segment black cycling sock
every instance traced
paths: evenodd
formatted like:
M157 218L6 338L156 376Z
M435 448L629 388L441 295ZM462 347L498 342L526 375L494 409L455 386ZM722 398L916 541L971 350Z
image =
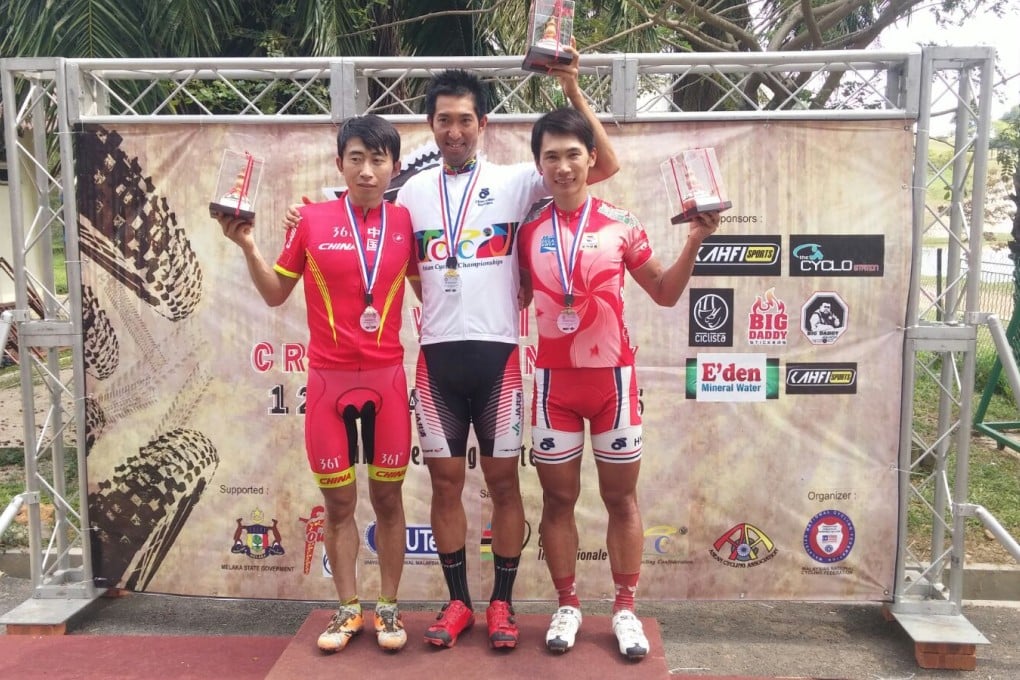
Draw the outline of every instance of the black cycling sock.
M467 579L466 558L466 547L450 553L438 553L450 594L450 600L461 600L468 608L472 608Z
M496 600L501 600L512 603L512 592L517 573L520 560L520 555L513 557L505 557L493 553L495 572L494 584L490 602Z

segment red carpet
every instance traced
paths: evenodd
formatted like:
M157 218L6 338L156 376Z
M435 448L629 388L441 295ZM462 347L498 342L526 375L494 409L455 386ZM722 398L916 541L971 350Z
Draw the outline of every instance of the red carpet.
M291 640L285 637L237 637L103 636L84 635L42 636L0 635L0 677L22 680L151 680L159 678L197 680L259 679L264 677Z
M406 647L398 654L386 653L377 647L373 634L367 631L353 640L344 651L333 655L324 655L316 649L316 638L326 627L332 612L325 609L312 612L266 677L271 680L313 680L324 679L335 680L353 668L363 669L367 674L396 678L438 677L444 680L488 678L498 679L551 677L560 680L595 678L602 679L662 680L679 677L668 675L658 623L653 619L641 619L652 650L649 656L640 662L630 662L620 655L607 616L586 616L574 648L564 655L553 654L545 648L544 639L549 617L544 615L519 615L517 619L522 641L514 651L489 649L483 613L476 614L476 626L462 635L454 647L447 649L425 644L421 636L434 619L434 614L426 612L407 612L402 615L409 638ZM369 613L365 623L370 625L372 618Z

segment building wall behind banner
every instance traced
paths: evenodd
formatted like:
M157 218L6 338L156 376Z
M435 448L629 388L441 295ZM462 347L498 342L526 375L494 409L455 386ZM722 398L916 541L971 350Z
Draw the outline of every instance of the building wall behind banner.
M715 146L732 205L714 239L702 247L688 290L675 308L658 308L633 281L624 290L627 318L636 347L645 432L639 492L645 530L640 598L888 600L893 584L897 522L896 465L904 314L910 255L911 134L900 122L632 123L609 129L622 170L593 192L639 217L660 260L668 266L681 250L687 227L671 225L658 163L683 148ZM78 134L78 199L83 243L89 433L88 482L97 576L105 583L141 590L197 595L326 600L335 596L322 549L322 508L303 452L302 407L307 332L300 291L280 308L267 309L251 283L240 251L208 216L222 149L248 150L267 160L257 202L256 238L266 260L274 260L283 242L282 218L288 204L338 185L334 126L234 125L122 125L113 130L91 125ZM402 598L440 600L447 596L431 537L428 474L415 446L404 490L408 532ZM612 597L604 514L589 450L583 462L578 593L583 599ZM539 531L541 493L533 465L523 451L520 468L528 528L515 596L521 599L553 598ZM490 504L472 448L465 497L472 593L483 598L491 587ZM359 466L360 594L371 599L379 591L373 524L363 466ZM530 125L491 123L482 139L490 162L530 162ZM409 383L413 382L419 309L409 294L402 333ZM533 315L521 327L526 390L529 395L536 338ZM401 125L407 159L432 141L425 125Z

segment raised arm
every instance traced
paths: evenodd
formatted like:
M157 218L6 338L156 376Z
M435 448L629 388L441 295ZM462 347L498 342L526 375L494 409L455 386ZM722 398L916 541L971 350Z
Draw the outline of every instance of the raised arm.
M658 305L671 307L676 305L684 291L691 277L699 248L703 241L718 228L720 216L718 212L700 214L691 221L689 235L678 258L670 267L666 268L654 257L632 273L635 280Z
M574 57L570 65L556 65L550 68L550 74L557 78L565 95L573 107L579 111L588 121L593 129L595 146L597 150L596 162L589 172L587 181L589 185L602 181L616 174L620 167L607 132L588 103L578 82L580 57L572 37L570 51Z

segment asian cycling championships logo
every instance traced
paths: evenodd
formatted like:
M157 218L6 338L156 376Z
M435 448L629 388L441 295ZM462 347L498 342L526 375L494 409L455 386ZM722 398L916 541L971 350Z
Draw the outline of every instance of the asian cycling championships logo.
M466 264L474 260L508 257L512 254L518 222L494 224L480 228L469 228L466 224L458 242L456 256L460 264ZM451 254L445 233L442 229L430 229L415 233L418 262L423 263L445 263Z
M774 541L761 530L748 523L741 523L733 527L720 536L709 550L710 554L718 561L724 565L736 568L746 568L755 567L772 559L779 552Z
M844 560L850 553L854 545L855 539L855 529L853 523L847 515L837 510L824 510L813 517L806 527L803 538L803 546L808 555L817 562L829 564Z

